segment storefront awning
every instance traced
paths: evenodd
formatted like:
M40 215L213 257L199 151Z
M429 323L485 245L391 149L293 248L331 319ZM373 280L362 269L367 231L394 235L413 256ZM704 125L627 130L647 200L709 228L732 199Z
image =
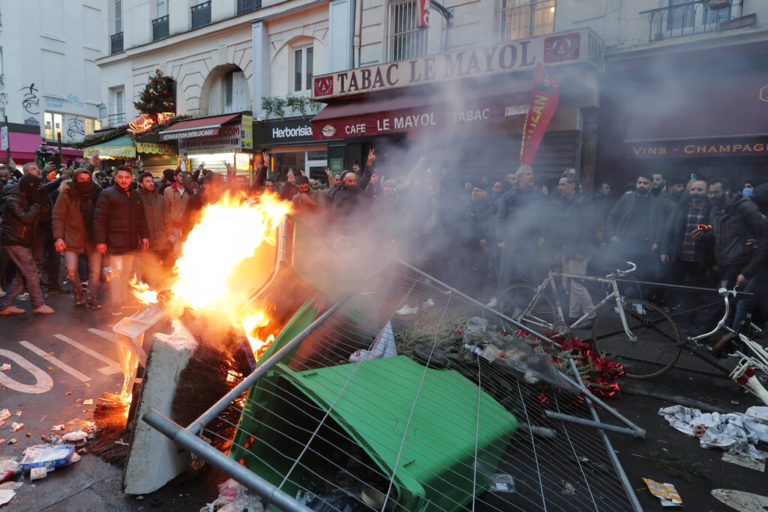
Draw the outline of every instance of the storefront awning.
M441 133L452 130L460 132L466 130L475 133L492 133L503 128L505 121L526 115L530 93L513 94L466 99L455 104L444 103L441 97L410 96L410 95L370 97L363 100L331 104L322 109L312 120L313 140L323 140L384 135L392 133Z
M18 164L34 161L37 150L42 142L41 136L37 133L24 133L9 131L9 141L12 159ZM5 157L4 152L1 152L0 156Z
M187 120L176 123L160 133L160 141L165 141L192 138L217 136L222 126L227 123L239 118L241 114L233 114Z
M95 145L83 148L83 156L86 158L96 155L103 157L132 158L136 158L136 144L126 135Z

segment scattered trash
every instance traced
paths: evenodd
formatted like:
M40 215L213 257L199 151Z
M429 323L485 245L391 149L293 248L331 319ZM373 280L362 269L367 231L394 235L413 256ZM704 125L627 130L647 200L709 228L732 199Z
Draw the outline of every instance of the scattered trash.
M511 475L504 473L497 473L493 475L490 490L492 492L504 492L511 493L515 492L515 483L513 478Z
M69 396L73 393L70 391L69 391L65 392L66 397L67 396Z
M43 479L47 476L47 467L34 467L36 468L31 468L30 473L30 481L38 480Z
M0 410L0 422L4 422L6 420L11 417L11 412L7 409L4 409Z
M12 500L15 495L16 494L14 490L10 490L4 489L0 491L0 505L3 505L8 503Z
M721 502L736 510L743 511L753 511L766 510L768 507L768 497L761 495L730 489L713 489L711 492L712 496Z
M19 411L16 411L15 415L17 416L21 416L22 415L22 411L21 410L17 410Z
M0 490L15 490L19 488L23 485L23 482L19 481L6 481L8 482L1 483L0 486Z
M397 310L396 313L397 315L402 316L414 315L418 313L418 309L411 307L407 305L404 305L404 306Z
M82 402L84 406L85 405L92 405L93 403L93 399L87 399Z
M246 509L250 512L263 512L263 506L257 496L249 495L247 488L230 478L218 486L219 492L218 498L213 502L208 504L199 510L202 512L238 512Z
M422 305L423 309L427 310L433 307L434 307L435 303L433 299L432 298L428 298Z
M0 459L0 483L11 478L20 471L20 467L18 462L14 458L4 457Z
M11 425L11 428L12 432L16 432L22 428L24 424L22 423L13 422Z
M15 445L17 442L18 441L14 438L10 438L12 439L8 440L8 445Z
M370 350L357 350L349 358L350 362L355 362L392 357L397 356L397 352L394 334L392 329L391 322L387 322L386 326L378 334Z
M768 425L761 422L761 414L765 412L760 409L752 410L752 414L748 416L742 413L721 414L716 412L712 413L703 413L699 410L678 405L659 409L658 413L666 418L672 427L686 434L698 437L703 448L719 447L733 454L743 455L761 460L765 460L765 455L754 447L758 441L768 442Z
M12 368L11 364L6 363L1 366L0 367L0 371L8 371L12 369Z
M73 445L36 445L27 448L24 453L24 456L20 464L21 468L26 471L34 468L47 467L50 472L52 468L64 466L74 462L73 457L75 454Z
M673 484L667 483L659 483L653 480L644 477L643 479L652 494L660 499L662 506L666 507L677 506L682 506L683 502Z
M52 431L54 432L58 431L62 431L65 429L65 425L63 424L58 424L60 425L55 425L52 427Z
M77 430L79 431L72 432L65 434L61 437L62 441L72 443L77 443L87 439L88 435L87 433L81 430Z
M575 491L576 491L574 486L568 482L564 480L560 480L560 484L562 489L560 494L567 495L575 495Z

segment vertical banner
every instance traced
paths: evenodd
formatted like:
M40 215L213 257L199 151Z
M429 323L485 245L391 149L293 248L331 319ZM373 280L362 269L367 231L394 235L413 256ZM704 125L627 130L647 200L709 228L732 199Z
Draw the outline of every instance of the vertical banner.
M547 127L557 108L559 101L559 91L554 81L546 75L540 62L536 67L534 84L523 130L520 155L520 164L531 166L544 135Z
M429 28L429 22L430 0L417 0L418 4L418 8L417 27L422 28Z

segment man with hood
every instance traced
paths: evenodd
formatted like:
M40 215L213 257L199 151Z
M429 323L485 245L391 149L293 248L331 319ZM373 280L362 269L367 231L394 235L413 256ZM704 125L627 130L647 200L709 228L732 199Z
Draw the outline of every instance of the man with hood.
M16 273L6 295L0 304L0 316L4 316L25 314L25 310L15 306L14 301L22 293L25 283L33 305L33 313L47 315L55 313L53 309L45 303L40 283L40 276L33 254L33 247L37 235L40 211L48 205L41 205L40 200L46 195L41 190L41 179L33 174L25 174L17 184L11 185L7 195L4 207L3 223L0 227L0 237L6 256L17 265Z
M753 188L752 199L763 216L760 221L754 238L756 247L750 254L749 262L736 277L736 286L745 286L744 292L754 295L744 295L737 304L731 327L733 332L729 332L719 339L712 349L713 355L718 355L723 348L748 322L753 310L760 307L765 314L768 296L768 220L764 217L768 212L768 184L763 184Z
M97 299L101 270L102 255L96 249L93 237L92 223L93 213L99 190L94 184L90 174L85 168L79 168L74 171L73 180L64 182L53 210L52 223L55 248L59 253L63 253L68 280L72 286L75 306L82 306L85 302L78 269L78 257L85 252L88 262L88 271L87 306L91 309L102 308Z
M174 260L180 256L182 240L182 230L187 206L190 200L191 194L184 185L183 181L184 177L181 171L177 170L174 176L174 182L164 190L164 197L168 206L170 219L174 233L173 252L173 258Z

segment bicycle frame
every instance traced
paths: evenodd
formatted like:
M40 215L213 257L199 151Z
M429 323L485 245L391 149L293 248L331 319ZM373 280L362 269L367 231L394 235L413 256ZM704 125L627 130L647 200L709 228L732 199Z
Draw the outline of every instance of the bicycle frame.
M565 326L569 330L575 328L606 304L613 300L615 301L618 313L624 330L630 340L636 342L637 338L629 328L624 311L622 297L619 291L616 279L548 271L547 276L537 288L532 298L522 312L521 317L532 318L539 322L545 322L532 315L534 305L549 285L552 289L555 300L556 319L558 324L551 327L555 328L559 325ZM605 284L610 284L612 291L598 303L596 304L570 325L565 321L555 277L562 277L570 279L577 279Z

